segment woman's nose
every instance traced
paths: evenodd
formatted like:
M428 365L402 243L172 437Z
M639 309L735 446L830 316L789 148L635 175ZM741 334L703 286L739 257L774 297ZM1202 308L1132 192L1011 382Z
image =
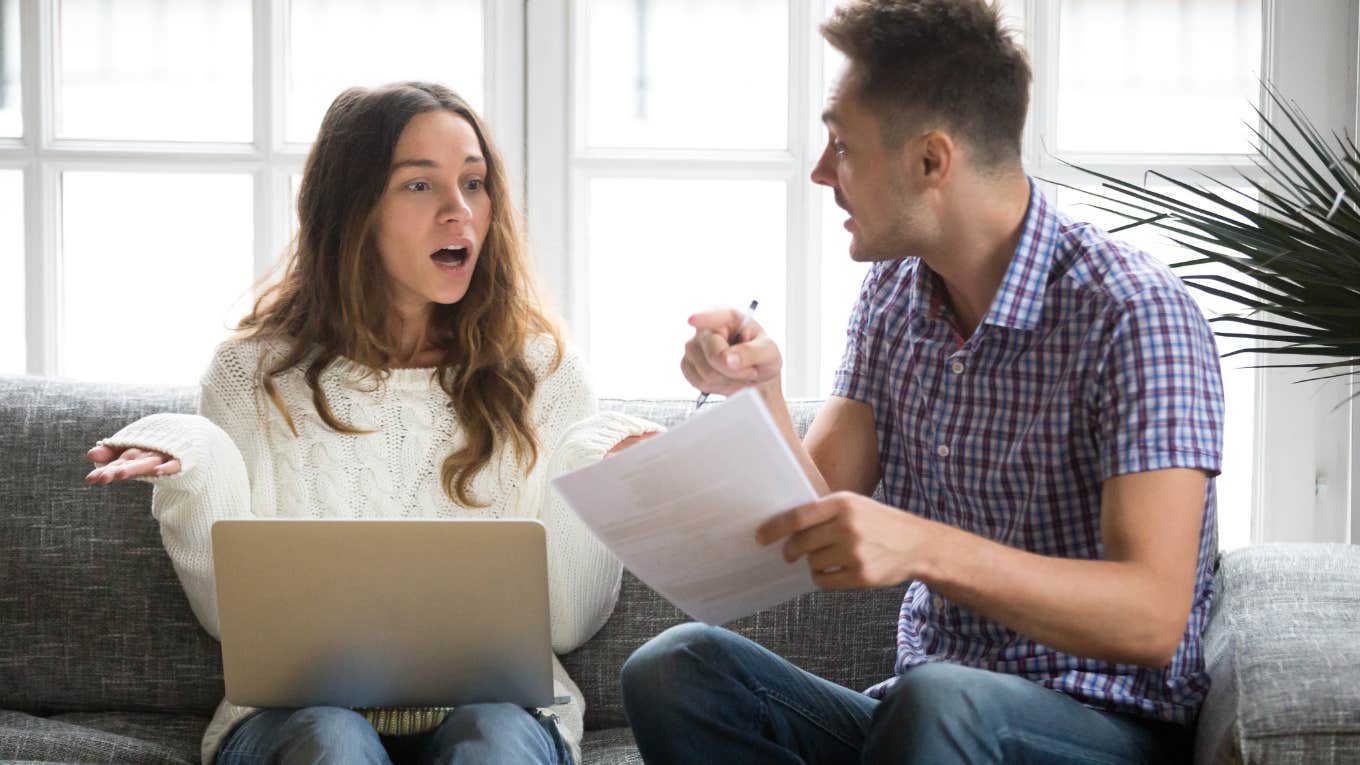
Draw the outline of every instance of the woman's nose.
M471 210L463 196L459 191L453 191L448 195L440 212L441 219L448 220L468 220L471 216Z

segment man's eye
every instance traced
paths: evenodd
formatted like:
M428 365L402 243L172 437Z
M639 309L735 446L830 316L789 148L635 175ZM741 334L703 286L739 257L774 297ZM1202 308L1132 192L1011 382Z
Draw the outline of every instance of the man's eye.
M837 156L845 156L847 152L845 144L839 141L832 141L832 151Z
M412 191L425 191L431 188L429 183L424 181L414 181L405 185L405 189Z

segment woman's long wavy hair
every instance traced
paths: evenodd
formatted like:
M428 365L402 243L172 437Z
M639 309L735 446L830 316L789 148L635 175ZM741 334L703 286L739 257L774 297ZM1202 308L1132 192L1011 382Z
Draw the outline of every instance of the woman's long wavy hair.
M280 341L288 348L282 358L260 370L263 387L295 436L298 430L273 380L280 374L303 365L315 408L325 425L341 433L367 433L337 420L318 383L324 370L341 356L374 370L380 380L386 379L398 354L389 280L374 243L379 204L389 179L393 152L406 125L415 115L443 109L465 119L476 132L487 166L486 187L491 199L491 221L466 294L458 303L432 306L427 340L443 353L435 375L466 435L466 443L443 461L440 482L449 498L466 507L481 504L469 491L472 479L508 441L526 471L537 462L539 444L527 414L538 381L523 357L526 344L533 335L548 334L558 346L554 366L562 360L562 331L543 308L507 185L504 163L481 119L459 95L437 83L403 82L374 89L352 88L340 94L328 109L306 164L297 201L299 229L285 260L282 277L266 289L237 328L239 337Z

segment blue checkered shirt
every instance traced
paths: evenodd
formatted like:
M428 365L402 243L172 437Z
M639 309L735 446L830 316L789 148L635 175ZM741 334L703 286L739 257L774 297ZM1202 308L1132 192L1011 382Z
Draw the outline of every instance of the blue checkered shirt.
M987 314L971 338L961 339L938 276L916 257L876 263L867 276L847 331L847 348L832 393L871 405L879 443L884 495L888 504L1010 546L1050 557L1102 559L1101 484L1116 475L1169 468L1197 468L1210 474L1203 512L1193 606L1181 643L1169 665L1157 670L1075 656L1048 647L935 593L919 580L909 584L900 612L895 675L866 691L879 698L903 672L926 662L950 662L1024 677L1094 707L1177 723L1191 723L1208 688L1201 639L1214 593L1211 565L1217 547L1214 480L1221 463L1223 401L1216 345L1207 323L1184 285L1164 264L1088 225L1056 212L1034 184L1018 248Z

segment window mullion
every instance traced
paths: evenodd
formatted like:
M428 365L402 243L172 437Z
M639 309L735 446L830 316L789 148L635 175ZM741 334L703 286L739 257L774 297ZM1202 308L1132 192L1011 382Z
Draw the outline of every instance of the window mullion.
M282 22L287 13L286 4L262 0L254 0L252 11L253 57L253 144L255 152L261 163L253 176L254 244L253 271L257 278L266 273L276 256L283 232L279 230L278 210L283 207L276 191L275 152L283 133L280 113L283 67L281 63L283 53Z
M22 100L24 143L32 158L24 172L25 307L26 371L36 375L55 375L59 315L59 248L57 238L59 215L58 177L43 162L43 152L53 136L55 62L54 11L52 3L41 0L25 0L20 7Z
M486 95L486 116L496 137L506 168L512 196L522 207L526 197L525 173L526 105L526 90L525 34L526 10L523 3L508 3L483 0L484 39L483 88Z
M576 324L577 312L584 309L571 300L571 278L573 250L569 247L572 226L570 217L574 202L568 179L570 131L562 128L572 124L574 106L570 100L568 10L563 3L540 3L528 3L525 21L527 55L525 66L525 216L532 257L545 290L559 312L566 316L579 343L584 337L582 327Z
M786 195L786 311L785 388L792 397L808 397L816 394L820 354L820 323L824 318L821 304L820 275L820 215L816 215L817 192L802 174L810 166L809 157L816 140L807 115L814 113L819 90L813 83L821 80L820 47L814 44L815 31L820 18L821 0L798 0L791 5L789 17L789 55L788 142L794 161Z
M1023 141L1023 153L1026 166L1032 174L1045 172L1054 164L1052 155L1056 146L1057 112L1057 86L1059 55L1060 3L1055 0L1027 0L1025 6L1026 39L1033 73L1030 108Z

